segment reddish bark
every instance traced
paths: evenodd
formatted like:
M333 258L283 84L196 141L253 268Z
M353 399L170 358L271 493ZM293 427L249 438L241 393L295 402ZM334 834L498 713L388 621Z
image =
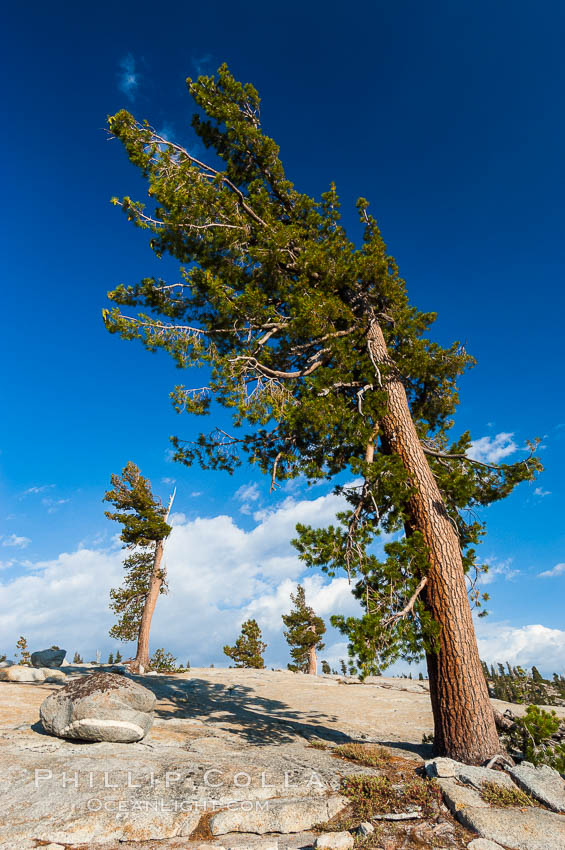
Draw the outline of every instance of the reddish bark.
M317 660L315 646L310 646L308 654L308 675L317 675Z
M429 565L428 580L420 595L426 607L440 627L438 651L427 654L430 693L435 726L434 747L436 753L470 764L481 764L501 750L485 679L482 671L468 597L459 540L446 510L443 498L421 445L410 411L404 386L388 353L384 337L378 323L374 320L369 331L369 343L374 362L388 366L383 382L388 396L387 414L380 422L381 433L391 452L400 457L414 487L414 493L409 502L410 527L421 532L429 551Z
M150 581L149 590L145 600L138 637L136 657L130 666L131 671L142 673L149 668L149 638L152 619L159 594L164 580L164 576L161 566L164 550L164 540L157 540L155 548L155 554ZM173 491L164 520L168 519L175 495Z

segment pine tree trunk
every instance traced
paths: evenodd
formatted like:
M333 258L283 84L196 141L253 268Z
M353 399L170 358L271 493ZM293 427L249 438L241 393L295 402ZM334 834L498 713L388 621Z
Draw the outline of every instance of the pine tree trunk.
M155 548L155 554L150 581L149 590L146 597L139 630L136 656L129 668L134 672L143 673L149 668L149 637L151 624L156 604L163 582L163 575L161 566L164 550L164 540L157 540ZM171 496L166 514L164 518L167 522L176 491Z
M149 663L149 637L152 618L163 581L161 570L161 565L164 548L163 541L161 540L156 542L155 555L150 582L149 590L145 600L138 637L136 658L131 666L135 672L143 673L148 669Z
M434 721L434 747L436 755L446 756L470 764L481 764L501 750L487 688L480 661L468 597L459 541L433 474L420 443L412 418L405 390L387 350L385 339L377 322L373 321L367 338L374 362L390 367L383 380L388 396L387 414L379 423L382 436L392 452L400 457L416 491L409 501L410 527L422 533L431 556L427 582L421 597L434 620L440 625L439 651L427 655L430 692Z
M313 645L309 647L308 654L308 675L317 675L317 660L315 646Z

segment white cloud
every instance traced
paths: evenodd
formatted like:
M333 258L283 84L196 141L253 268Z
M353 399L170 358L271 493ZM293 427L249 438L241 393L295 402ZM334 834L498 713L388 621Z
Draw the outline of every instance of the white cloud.
M482 462L495 464L504 458L518 450L518 445L513 441L514 433L501 432L494 437L485 436L477 440L472 441L469 451L467 453L469 457Z
M23 498L30 495L35 495L40 494L46 491L55 487L55 484L49 484L45 485L38 485L32 486L22 492L20 498Z
M170 593L159 598L152 627L151 648L166 647L184 664L189 658L192 665L227 665L222 646L235 640L242 620L252 616L258 620L268 644L266 665L284 668L290 656L282 632L281 614L290 609L290 596L299 581L304 585L308 602L325 621L328 629L320 659L327 659L336 669L340 658L347 659L347 646L342 636L328 625L331 613L354 614L360 610L344 575L331 579L304 568L289 542L294 535L297 521L325 527L344 506L341 498L331 494L311 500L285 499L276 509L258 512L255 527L246 532L229 516L190 519L179 513L173 516L173 530L164 550ZM94 545L61 554L52 560L24 564L25 573L14 577L6 572L0 581L0 649L10 654L20 633L26 637L33 651L54 644L64 646L70 655L76 650L90 660L99 648L105 656L118 645L107 636L114 619L108 607L110 588L119 585L123 576L123 553L115 536L110 546L98 548ZM486 623L482 620L476 622L481 656L486 662L507 661L529 667L533 664L547 672L562 671L565 654L565 631L534 624L516 628L506 623ZM507 578L513 574L510 561L493 562L493 574ZM124 657L133 650L131 644L120 647ZM550 572L557 575L565 570L560 564ZM400 662L391 672L407 668ZM27 540L13 535L5 540Z
M162 483L169 486L173 486L176 482L176 479L169 477L165 477L161 479Z
M489 664L508 661L513 665L520 665L524 667L538 666L544 674L555 672L561 673L565 672L565 631L546 627L537 623L516 628L506 623L488 623L482 620L477 623L477 634L480 657Z
M266 660L269 666L285 666L290 655L282 634L281 614L290 609L290 595L302 575L309 602L326 621L331 613L351 613L358 608L344 577L330 579L306 570L290 543L297 520L317 526L326 525L344 505L340 498L330 494L311 501L287 499L275 510L264 511L251 531L242 530L230 516L189 519L179 512L172 517L173 530L164 550L170 594L160 597L152 624L151 648L162 646L174 653L183 664L189 658L192 665L227 664L222 647L236 638L242 619L255 615L269 644ZM0 581L0 610L4 611L0 626L0 649L9 652L20 634L24 634L33 650L56 644L92 659L97 648L106 654L117 647L107 634L114 620L108 608L109 590L121 582L123 553L115 539L107 548L88 547L65 553L52 560L25 564L26 574ZM335 643L339 635L329 627L327 645ZM132 646L121 647L123 655L132 651Z
M192 64L198 76L205 75L213 73L215 60L212 54L206 53L192 58Z
M551 491L545 490L544 490L540 487L536 487L534 491L534 495L541 497L544 497L551 494Z
M133 54L129 53L120 60L119 85L120 90L125 93L130 100L134 100L139 83L139 74L136 70L136 64Z
M60 506L71 501L67 498L56 499L52 499L44 498L41 503L47 508L47 512L51 514L57 511Z
M318 574L312 574L298 580L285 579L271 591L253 600L243 609L242 620L252 616L259 621L266 632L281 632L281 615L290 611L292 605L290 595L295 593L298 582L304 586L307 604L313 608L317 614L328 621L331 614L338 613L352 615L360 612L360 605L353 596L347 578L341 577L328 581Z
M242 503L240 509L242 513L248 514L252 514L252 503L259 501L261 494L258 486L255 482L238 487L233 497L238 501Z
M518 575L520 571L512 568L513 559L510 558L500 561L494 558L485 559L485 562L488 566L488 572L481 574L480 581L481 585L486 585L490 584L499 578L503 578L506 580L511 580Z
M23 536L18 536L15 534L8 535L10 536L0 538L2 541L2 546L7 547L24 548L28 546L31 541L30 538Z
M234 495L235 499L242 502L257 501L260 497L260 493L258 485L255 482L250 484L242 485L236 491Z
M558 563L556 566L549 570L539 573L537 577L542 577L546 578L559 576L565 574L565 563Z

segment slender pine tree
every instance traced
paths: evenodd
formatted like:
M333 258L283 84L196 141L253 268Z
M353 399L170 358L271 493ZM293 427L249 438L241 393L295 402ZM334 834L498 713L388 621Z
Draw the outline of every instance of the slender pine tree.
M303 672L315 676L317 672L316 652L324 648L322 637L326 630L323 620L314 613L313 609L306 604L304 587L298 584L296 593L289 596L293 605L291 613L282 615L283 622L287 630L283 633L291 649L291 655L293 662L287 665L289 670Z
M20 636L16 644L18 655L19 653L19 664L22 665L29 666L31 663L31 656L28 647L27 641L24 636Z
M126 573L123 586L110 590L111 608L119 619L110 630L110 636L125 641L137 640L136 656L131 666L134 671L142 672L149 667L149 637L151 622L158 596L167 591L166 576L163 561L164 542L172 529L167 521L174 497L174 492L166 508L154 497L149 480L141 476L139 469L133 462L128 462L121 475L111 474L112 489L106 492L104 500L113 504L116 510L104 512L108 518L120 522L122 526L121 538L125 547L134 551L123 561Z

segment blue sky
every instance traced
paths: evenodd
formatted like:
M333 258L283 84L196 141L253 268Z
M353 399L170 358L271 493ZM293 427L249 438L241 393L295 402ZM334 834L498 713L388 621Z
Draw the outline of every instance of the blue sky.
M563 268L564 6L549 0L537 8L526 2L346 3L221 3L170 3L163 15L150 3L31 3L4 10L5 46L4 220L2 369L0 595L13 610L0 632L0 651L11 653L20 632L37 644L66 643L86 654L115 647L107 636L107 584L119 579L120 554L101 502L110 474L134 459L165 499L176 480L177 543L171 543L170 572L179 578L155 623L155 643L193 656L193 663L225 663L220 649L245 614L256 613L270 637L270 663L287 663L277 619L301 570L285 540L316 498L320 518L335 510L327 485L309 491L299 485L270 497L268 481L245 467L234 476L179 467L168 459L168 435L193 436L201 423L174 414L167 397L175 382L199 383L199 376L180 376L163 355L151 355L106 333L100 317L108 289L152 273L175 276L174 263L154 259L141 232L134 230L108 201L113 195L143 196L144 186L117 143L106 136L105 117L123 107L189 145L192 107L183 81L227 61L236 77L253 82L261 93L263 126L279 142L287 172L301 190L317 195L335 180L342 199L345 222L355 231L354 199L367 197L418 307L439 312L434 334L440 342L463 339L479 365L462 380L457 429L470 428L483 457L518 459L527 438L541 436L546 470L534 485L524 485L503 503L490 507L483 556L492 562L490 617L480 625L483 654L565 669L563 488L565 435L562 365ZM310 576L310 590L325 615L350 606L347 588ZM225 597L207 588L218 579L214 558L221 558L228 587L235 575L246 590ZM212 618L218 645L198 649L197 628L209 628ZM210 546L211 539L238 537L229 555ZM187 626L186 608L197 600L204 613ZM328 656L344 654L337 635L330 635ZM278 554L265 543L267 528L279 547ZM197 584L204 595L190 598Z

